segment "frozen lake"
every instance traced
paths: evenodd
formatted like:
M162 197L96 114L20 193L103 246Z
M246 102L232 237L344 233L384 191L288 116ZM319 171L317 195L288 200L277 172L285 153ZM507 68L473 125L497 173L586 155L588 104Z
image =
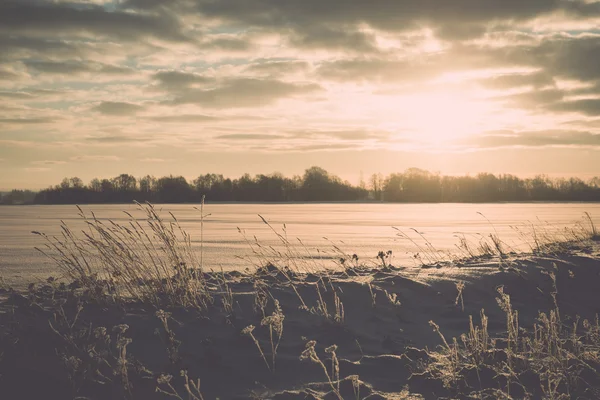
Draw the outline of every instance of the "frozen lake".
M378 251L392 250L394 254L394 265L414 266L413 254L419 250L409 240L401 238L393 227L397 227L420 243L425 243L411 228L418 230L439 251L456 252L457 235L462 235L474 242L495 231L506 244L516 250L529 250L528 246L514 226L527 230L525 225L533 223L546 229L559 229L580 222L585 211L591 214L596 224L600 226L600 203L509 203L505 204L207 204L204 211L211 215L204 220L204 263L207 268L242 269L251 266L252 251L237 227L244 230L248 239L253 240L255 235L262 245L270 245L277 249L282 249L280 241L260 219L259 213L280 232L285 223L288 239L297 244L299 253L321 265L333 267L337 256L332 250L334 243L349 254L357 253L363 260L374 261ZM74 231L79 232L84 226L75 206L0 206L0 274L9 284L20 285L56 274L56 266L33 248L43 245L43 239L30 233L33 229L51 235L59 234L61 219ZM165 218L170 218L167 212L172 212L185 230L191 234L195 248L200 248L200 213L190 204L177 205L155 205ZM93 211L98 219L125 222L129 219L122 211L127 211L138 217L143 216L134 205L89 205L82 208L87 212Z

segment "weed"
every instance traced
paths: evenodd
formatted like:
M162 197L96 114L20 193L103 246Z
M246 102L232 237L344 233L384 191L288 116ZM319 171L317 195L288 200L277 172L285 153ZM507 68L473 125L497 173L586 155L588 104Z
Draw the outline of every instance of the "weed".
M171 364L175 364L180 361L180 358L178 350L181 342L175 338L175 333L169 326L168 322L171 317L171 313L162 310L158 310L155 314L157 318L161 321L165 334L164 336L160 334L160 332L157 328L156 333L162 340L166 347L168 356Z
M305 349L300 356L300 360L308 360L320 366L322 369L333 392L339 400L343 400L339 390L339 363L335 354L338 346L331 346L326 349L332 357L332 373L327 372L327 368L318 356L315 349L316 341L312 340L307 343ZM338 377L336 386L332 377Z
M146 214L145 226L130 214L125 212L129 219L128 224L120 224L110 220L106 223L96 218L94 214L89 219L79 207L80 215L88 227L88 231L82 231L80 236L73 233L65 223L61 224L61 237L50 237L40 232L32 232L43 237L46 242L45 249L37 249L53 260L68 279L77 283L85 289L89 296L97 301L105 301L107 296L117 301L124 301L132 298L142 302L154 304L158 308L164 305L189 307L205 310L212 302L212 296L203 275L202 266L191 246L191 238L181 227L175 217L171 214L172 219L168 222L162 219L151 204L142 205L138 203L138 208Z
M161 374L157 379L157 383L156 392L181 400L185 400L180 396L172 383L173 375ZM180 374L184 379L184 387L188 396L188 400L204 400L200 390L200 378L194 381L189 378L187 370L181 370Z
M456 393L460 393L477 398L526 398L538 395L548 399L567 399L585 393L586 388L592 390L597 379L600 366L600 338L598 334L598 320L594 325L587 320L583 321L584 334L578 334L579 318L575 319L569 332L564 328L560 319L560 313L557 306L548 313L541 312L531 331L520 328L518 320L518 311L513 309L509 295L500 287L498 291L497 303L506 315L506 336L491 338L488 332L488 319L483 310L480 315L481 325L476 327L471 316L469 320L469 332L462 335L460 343L455 338L449 343L433 320L431 325L441 338L443 344L435 351L427 351L428 360L424 372L433 379L438 379L448 388L454 389ZM480 389L469 393L469 383L474 380Z
M269 326L269 334L271 346L272 363L270 368L273 372L275 369L275 360L278 348L281 341L282 336L283 332L283 322L285 317L282 311L278 300L274 300L275 306L275 310L272 315L264 318L261 322L261 326Z
M463 293L465 286L464 282L462 281L458 281L460 282L456 282L456 286L458 294L455 300L455 305L458 306L460 301L461 310L464 312L464 302Z

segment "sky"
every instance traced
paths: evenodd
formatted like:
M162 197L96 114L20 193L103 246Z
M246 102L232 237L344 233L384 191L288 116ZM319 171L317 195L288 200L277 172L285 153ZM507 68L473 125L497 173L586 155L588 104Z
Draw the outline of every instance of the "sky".
M0 189L47 187L75 175L87 182L95 177L106 178L121 174L182 175L189 179L211 172L233 177L248 174L280 172L291 177L316 164L353 183L376 172L386 174L416 167L447 174L510 173L526 177L536 174L589 177L600 174L600 1L582 0L109 0L1 0L0 9Z

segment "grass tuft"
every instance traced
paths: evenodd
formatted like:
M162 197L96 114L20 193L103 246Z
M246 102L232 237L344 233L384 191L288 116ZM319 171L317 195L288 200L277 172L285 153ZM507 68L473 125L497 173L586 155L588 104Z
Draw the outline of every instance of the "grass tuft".
M194 308L204 310L212 303L213 299L203 273L202 262L192 248L190 236L182 229L177 220L172 214L168 220L162 218L152 204L136 204L144 214L146 220L140 221L126 211L129 221L123 224L110 220L103 221L95 217L93 213L89 217L79 207L79 216L86 222L87 230L75 233L63 222L61 226L61 235L54 238L38 232L33 233L42 236L46 242L45 247L37 249L53 260L64 277L85 290L89 297L98 300L111 298L116 302L131 299L151 304L158 308L165 306L177 306Z

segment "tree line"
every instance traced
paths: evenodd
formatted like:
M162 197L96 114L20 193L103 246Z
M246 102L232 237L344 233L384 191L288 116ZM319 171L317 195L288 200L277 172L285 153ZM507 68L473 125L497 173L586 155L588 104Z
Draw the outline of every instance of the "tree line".
M306 170L303 176L285 177L278 173L267 175L260 174L253 177L248 174L236 179L225 178L223 175L210 173L202 175L190 182L181 176L167 176L159 178L148 176L137 179L133 175L123 174L111 179L93 179L87 186L78 178L65 178L60 185L41 191L35 196L34 203L39 204L125 203L134 201L160 203L199 203L203 196L212 201L255 202L287 202L296 201L300 202L321 201L356 201L366 199L369 193L365 188L356 187L319 167L313 167Z
M79 177L65 178L59 185L37 192L15 190L2 196L1 204L71 204L148 202L159 203L198 203L204 196L211 201L254 202L307 202L352 201L419 202L492 202L515 201L600 201L600 178L596 177L587 181L577 178L552 179L542 175L525 179L507 174L496 175L483 173L472 176L446 176L415 168L384 177L380 174L373 174L366 183L362 178L358 186L353 185L319 167L310 167L303 175L289 178L277 173L266 175L260 174L253 177L248 174L236 179L226 178L222 175L210 173L199 176L191 182L181 176L167 176L159 178L148 176L137 178L128 174L122 174L111 179L93 179L87 186Z

